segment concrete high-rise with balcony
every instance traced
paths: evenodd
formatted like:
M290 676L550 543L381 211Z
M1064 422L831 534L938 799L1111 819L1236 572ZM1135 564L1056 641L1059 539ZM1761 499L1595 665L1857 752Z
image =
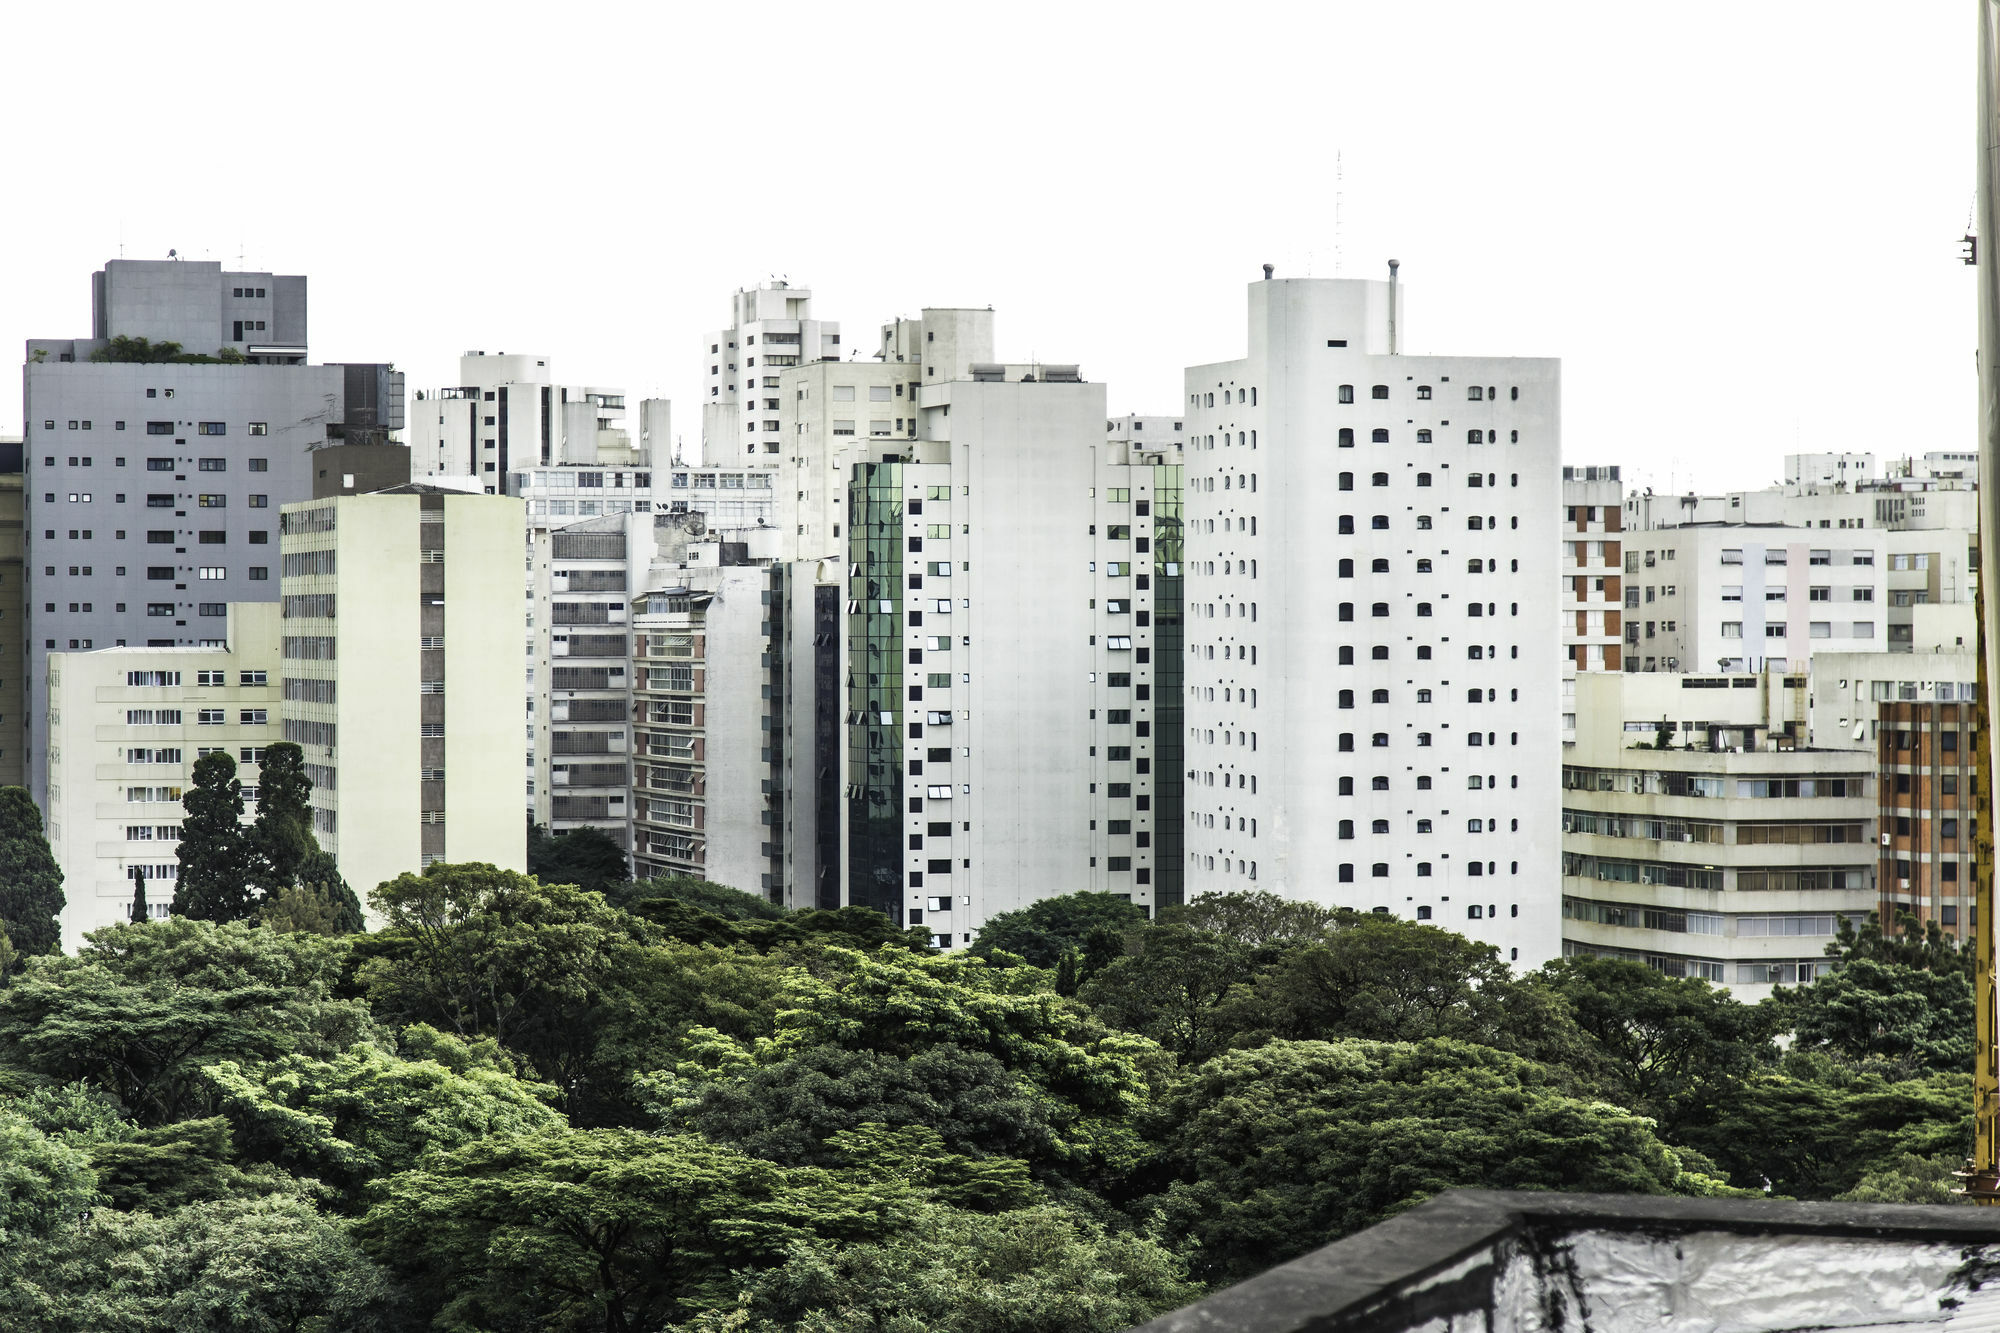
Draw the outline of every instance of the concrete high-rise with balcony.
M418 483L370 494L336 496L286 507L282 514L283 598L283 737L304 746L313 792L315 832L357 892L435 861L482 861L517 870L526 868L519 741L506 719L519 716L523 696L522 659L514 650L524 625L521 568L524 517L519 499L466 493Z
M635 876L690 876L715 880L793 907L838 906L838 894L824 892L820 880L838 865L819 858L815 816L820 804L807 799L802 822L785 796L795 776L834 791L833 773L816 773L812 755L825 749L814 741L815 696L803 700L803 736L796 731L788 654L796 649L812 660L814 636L790 625L789 582L795 567L753 555L748 543L708 530L701 515L663 517L657 530L660 546L643 595L634 600L636 768L633 856ZM810 753L796 771L787 752L796 737ZM830 642L818 648L830 675L837 661ZM808 591L802 604L809 615L814 601Z
M1564 748L1563 771L1563 952L1631 957L1673 976L1697 977L1728 987L1746 1001L1762 998L1776 984L1807 982L1830 964L1823 954L1843 915L1858 921L1876 907L1876 759L1865 750L1812 748L1804 738L1806 678L1772 671L1713 675L1587 673L1577 677L1577 740Z
M842 354L839 324L814 318L811 290L774 279L755 288L740 289L732 295L731 323L708 337L704 361L706 393L702 401L703 463L724 465L774 461L781 450L783 393L780 382L784 370L823 360L838 360Z
M184 814L182 802L198 759L218 748L236 760L246 789L246 816L254 815L258 777L265 747L280 735L280 606L272 601L231 604L220 644L198 647L131 647L54 653L47 656L50 741L47 836L64 875L63 948L74 951L89 931L128 920L136 875L146 880L150 916L166 916L178 876L177 846Z
M113 260L93 278L93 332L89 339L29 341L25 368L26 682L42 682L48 653L116 647L222 645L228 603L277 598L275 521L282 505L313 495L313 452L329 444L378 442L403 425L402 376L386 365L306 365L306 278L224 271L215 263ZM29 700L28 780L39 801L46 796L46 706L40 698ZM120 338L177 343L200 362L96 360L134 353Z
M632 733L631 650L628 616L635 581L643 578L652 558L655 515L648 511L574 520L552 529L529 515L528 602L528 801L532 821L559 833L586 826L601 830L623 846L629 846Z
M1271 279L1249 287L1248 354L1186 371L1186 892L1251 889L1433 921L1498 946L1504 959L1532 967L1558 953L1557 831L1559 363L1547 360L1409 355L1405 291L1391 281Z
M1569 667L1577 672L1622 670L1622 545L1623 489L1618 465L1602 466L1566 466L1562 468L1561 595L1564 654Z
M1816 654L1813 661L1812 733L1815 745L1871 751L1876 761L1880 912L1886 921L1908 912L1963 939L1973 924L1972 837L1976 803L1973 780L1977 653L1971 645L1906 653Z

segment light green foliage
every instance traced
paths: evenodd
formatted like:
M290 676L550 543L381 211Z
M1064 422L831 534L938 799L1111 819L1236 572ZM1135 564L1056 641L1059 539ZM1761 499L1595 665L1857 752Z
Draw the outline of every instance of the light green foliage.
M1552 1071L1515 1056L1459 1042L1381 1043L1348 1039L1336 1042L1280 1042L1224 1055L1189 1073L1161 1105L1155 1122L1173 1180L1160 1199L1166 1231L1192 1237L1199 1276L1236 1280L1388 1217L1443 1190L1459 1187L1655 1193L1674 1192L1682 1167L1645 1119L1611 1105L1580 1100L1558 1091Z
M124 1132L95 1137L86 1144L104 1199L114 1208L162 1211L194 1203L292 1192L296 1183L283 1173L264 1169L245 1169L238 1165L227 1122L219 1116L149 1128L126 1128Z
M328 1060L292 1055L258 1067L222 1061L205 1071L246 1155L327 1183L352 1201L372 1179L414 1166L426 1150L455 1148L485 1136L535 1133L564 1127L563 1118L543 1101L554 1093L492 1068L472 1065L457 1071L433 1060L403 1059L372 1046L360 1044Z
M1964 1165L1965 1158L1946 1154L1926 1157L1905 1153L1864 1174L1854 1188L1835 1197L1841 1201L1883 1203L1930 1204L1956 1205L1970 1202L1960 1190L1961 1182L1957 1173Z
M265 1060L291 1053L331 1054L374 1030L365 1006L332 998L330 986L337 969L337 945L309 935L283 934L236 923L220 926L183 917L144 925L119 924L92 933L78 956L40 958L0 996L0 1064L11 1064L59 1083L82 1079L107 1092L138 1121L157 1126L207 1111L209 1091L199 1068L221 1060Z
M283 886L267 893L259 902L257 918L261 924L274 931L332 936L345 933L339 929L340 906L318 884L303 884L295 886Z
M1152 1237L1113 1233L1054 1206L983 1215L930 1205L911 1214L906 1229L891 1237L841 1247L822 1241L799 1241L787 1248L779 1266L745 1275L736 1307L702 1314L673 1333L948 1333L1116 1333L1200 1297L1203 1289L1187 1280L1184 1264Z
M98 1201L97 1179L86 1150L45 1134L26 1117L0 1107L0 1254L30 1238L75 1225L76 1216Z
M521 1328L638 1333L727 1300L729 1271L773 1262L790 1242L819 1235L846 1240L881 1232L911 1199L909 1188L893 1182L859 1181L812 1169L788 1171L690 1135L659 1136L609 1129L493 1137L426 1159L420 1168L389 1178L361 1230L372 1251L402 1274L423 1303L442 1310L435 1327L452 1329Z
M28 1333L364 1333L401 1325L393 1321L398 1298L382 1269L361 1252L340 1220L320 1214L304 1199L282 1195L193 1205L159 1215L97 1210L86 1226L72 1224L26 1244L0 1247L0 1327Z

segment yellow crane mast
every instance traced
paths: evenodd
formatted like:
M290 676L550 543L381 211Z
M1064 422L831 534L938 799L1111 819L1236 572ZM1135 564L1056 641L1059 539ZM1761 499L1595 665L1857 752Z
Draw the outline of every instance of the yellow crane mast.
M1976 221L1969 262L1974 264L1978 299L1978 429L1979 433L1978 660L1976 770L1980 803L1975 849L1974 883L1976 1040L1974 1149L1963 1187L1968 1198L1984 1204L2000 1203L2000 1049L1996 1047L1994 835L1995 805L1991 690L2000 677L1995 651L2000 645L2000 582L1991 566L2000 541L1996 468L2000 468L2000 264L1978 262L1977 243L2000 237L2000 113L2000 44L2000 0L1978 0Z

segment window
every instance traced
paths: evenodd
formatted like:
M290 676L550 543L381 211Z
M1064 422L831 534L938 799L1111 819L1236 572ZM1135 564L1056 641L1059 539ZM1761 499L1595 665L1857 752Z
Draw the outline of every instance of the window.
M199 508L217 508L226 507L227 499L226 495L218 494L199 494L197 503Z
M1340 385L1338 391L1338 401L1343 404L1350 404L1354 402L1354 387L1350 385Z
M226 435L226 424L221 422L205 422L199 422L198 433L203 436L221 436Z
M174 425L173 421L148 421L147 426L147 434L155 436L169 436L173 434Z
M269 427L267 422L249 422L247 433L252 436L265 436L269 434ZM264 470L254 465L264 460L252 460L253 465L251 470Z

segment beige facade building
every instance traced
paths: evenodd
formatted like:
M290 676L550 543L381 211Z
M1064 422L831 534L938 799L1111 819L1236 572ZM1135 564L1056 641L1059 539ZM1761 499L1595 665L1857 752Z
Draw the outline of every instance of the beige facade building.
M1865 750L1811 749L1804 738L1806 678L1771 672L1708 675L1587 673L1577 676L1577 740L1565 746L1562 774L1563 953L1630 957L1673 976L1701 977L1754 1001L1774 985L1807 982L1828 964L1823 952L1843 915L1858 921L1876 907L1876 757Z
M285 507L281 517L283 637L283 736L302 745L312 780L315 834L362 899L378 883L437 861L480 861L523 871L526 851L519 741L507 719L519 717L525 690L519 645L524 619L520 574L524 520L522 501L415 484L372 494L340 496Z
M252 815L263 749L279 736L279 606L274 602L231 603L221 646L135 647L49 654L47 675L50 744L47 831L50 845L64 874L63 948L75 951L86 932L127 920L135 873L146 878L152 916L166 916L178 874L177 848L184 811L181 802L197 760L216 748L233 755L246 790L246 816Z

